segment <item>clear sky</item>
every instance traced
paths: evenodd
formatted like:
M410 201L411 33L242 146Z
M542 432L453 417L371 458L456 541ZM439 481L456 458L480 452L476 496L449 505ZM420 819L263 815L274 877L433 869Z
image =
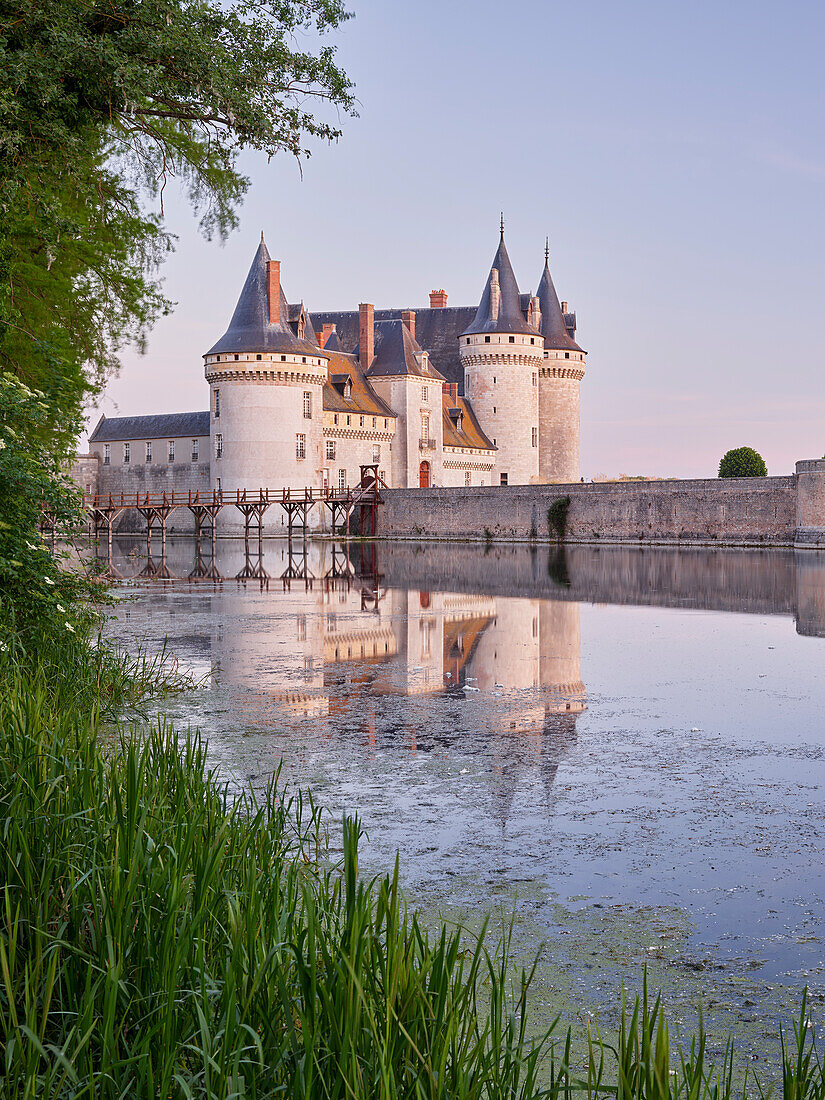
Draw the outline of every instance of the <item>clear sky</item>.
M582 393L582 473L712 476L725 449L747 444L762 452L771 474L792 472L794 460L825 455L825 7L819 2L625 0L495 3L484 0L354 0L355 18L335 35L341 63L356 83L360 118L343 120L344 137L334 146L318 146L301 173L293 160L247 156L242 165L253 180L236 231L225 245L202 240L183 201L167 191L168 224L178 235L177 251L165 265L166 291L178 306L154 328L145 357L126 352L123 370L90 417L206 408L208 401L201 356L226 327L262 229L290 300L303 300L311 310L426 305L430 289L445 287L451 305L477 303L497 244L499 211L504 210L508 248L521 289L536 292L547 234L556 289L578 313L578 340L589 353Z

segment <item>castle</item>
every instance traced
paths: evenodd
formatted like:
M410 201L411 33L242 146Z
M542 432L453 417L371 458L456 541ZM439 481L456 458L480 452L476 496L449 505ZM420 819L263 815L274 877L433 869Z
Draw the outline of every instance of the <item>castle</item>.
M280 261L271 259L262 235L227 331L203 356L210 397L209 411L100 419L90 438L97 492L224 490L294 487L344 488L358 483L361 465L377 464L385 484L393 488L533 484L579 481L579 386L585 371L585 353L575 341L576 318L557 297L545 248L545 264L536 294L521 294L506 250L502 223L500 239L478 307L448 307L444 290L431 291L429 309L377 309L365 302L356 311L309 313L303 302L289 303L282 287Z

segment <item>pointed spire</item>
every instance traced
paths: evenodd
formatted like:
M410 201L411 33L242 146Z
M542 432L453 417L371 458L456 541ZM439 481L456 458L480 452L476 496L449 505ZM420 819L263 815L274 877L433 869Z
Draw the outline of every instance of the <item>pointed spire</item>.
M503 214L500 227L501 238L483 292L475 318L462 335L493 332L535 335L537 331L525 319L521 308L520 293L504 241Z
M546 238L545 251L545 264L537 292L541 317L539 329L544 339L546 349L583 351L570 335L566 327L560 304L549 269L549 238Z
M279 279L277 292L280 300L280 310L274 312L280 320L272 322L269 299L269 270L270 256L262 232L260 241L227 330L221 338L206 354L265 352L286 352L317 355L324 353L308 339L299 339L289 325L289 312L285 296Z

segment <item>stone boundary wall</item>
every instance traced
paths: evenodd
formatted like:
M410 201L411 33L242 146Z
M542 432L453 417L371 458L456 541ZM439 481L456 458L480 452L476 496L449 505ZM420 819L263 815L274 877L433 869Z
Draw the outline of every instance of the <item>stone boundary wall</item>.
M557 537L547 511L559 499L570 496L565 539L569 542L623 542L708 545L726 544L768 546L794 545L797 522L797 477L793 475L761 478L678 480L651 482L585 483L499 487L439 488L428 490L386 490L384 506L378 509L379 538L552 541Z

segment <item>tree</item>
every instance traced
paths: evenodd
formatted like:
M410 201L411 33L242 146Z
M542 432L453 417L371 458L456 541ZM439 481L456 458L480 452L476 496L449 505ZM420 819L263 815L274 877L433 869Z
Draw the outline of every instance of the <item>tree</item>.
M353 113L352 85L336 64L334 48L321 45L319 37L349 17L338 0L0 0L0 366L43 392L57 423L73 424L83 400L117 367L119 350L126 341L140 341L155 318L169 308L157 281L158 266L172 242L161 221L163 188L173 177L183 181L204 233L225 235L235 224L236 210L249 182L237 171L237 155L246 148L306 157L309 138L332 140L339 136L338 117L321 117L321 108ZM297 49L298 35L313 35L312 50ZM147 197L161 208L152 213L143 208Z
M766 465L760 454L750 447L741 447L728 451L722 458L719 465L719 478L756 477L763 477L768 475Z

